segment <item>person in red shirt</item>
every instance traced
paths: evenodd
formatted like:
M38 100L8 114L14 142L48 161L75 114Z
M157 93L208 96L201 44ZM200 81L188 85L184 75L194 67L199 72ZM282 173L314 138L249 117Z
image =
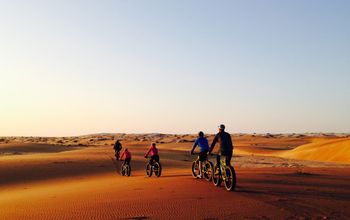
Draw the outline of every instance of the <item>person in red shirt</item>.
M151 146L147 152L144 157L147 158L150 153L151 159L150 157L150 162L152 165L154 161L159 162L160 157L159 159L159 157L158 150L156 146L156 143L152 143Z
M131 158L131 154L128 150L128 148L126 148L123 152L120 157L121 161L122 160L124 156L125 158L123 165L127 164L128 165L130 164Z

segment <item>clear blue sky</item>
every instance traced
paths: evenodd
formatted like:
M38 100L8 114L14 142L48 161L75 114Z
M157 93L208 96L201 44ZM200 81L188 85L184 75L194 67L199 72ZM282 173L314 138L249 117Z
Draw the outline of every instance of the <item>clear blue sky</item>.
M52 136L75 135L98 132L152 132L175 133L215 132L218 124L225 123L229 132L350 132L350 1L187 1L0 1L0 136L11 135L35 135Z

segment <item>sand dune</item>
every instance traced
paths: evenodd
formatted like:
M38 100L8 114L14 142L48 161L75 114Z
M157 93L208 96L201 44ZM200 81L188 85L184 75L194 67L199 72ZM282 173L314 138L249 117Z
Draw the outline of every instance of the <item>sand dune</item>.
M232 162L237 172L238 183L236 191L231 193L226 192L223 187L217 188L211 183L193 178L190 171L191 163L197 157L189 154L195 135L163 135L159 134L141 135L131 135L121 134L116 138L121 138L124 147L128 147L133 155L131 177L120 177L119 172L121 162L115 161L112 147L115 137L104 135L63 138L7 138L0 146L0 213L0 219L337 219L349 219L350 192L348 186L350 175L350 166L336 164L288 159L274 156L278 154L297 151L299 147L293 150L296 146L311 142L314 137L281 135L236 135L234 139L236 144L235 156ZM152 140L158 142L163 170L162 177L145 177L145 166L146 160L143 156ZM344 138L339 140L329 137L324 146L341 144L346 145L349 140ZM322 146L321 142L314 142ZM214 156L209 159L215 161Z
M321 139L317 139L312 143L300 146L292 150L279 154L280 156L288 158L304 160L311 160L331 162L342 163L350 163L350 141L349 137L344 139L327 140Z

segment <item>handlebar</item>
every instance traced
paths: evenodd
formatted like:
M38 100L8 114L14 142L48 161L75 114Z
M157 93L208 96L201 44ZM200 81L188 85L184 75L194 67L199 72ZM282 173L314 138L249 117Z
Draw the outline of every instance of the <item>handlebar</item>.
M206 155L211 156L216 156L219 154L214 153L210 153L209 155L209 153ZM198 155L199 157L199 153L192 153L190 152L191 155Z

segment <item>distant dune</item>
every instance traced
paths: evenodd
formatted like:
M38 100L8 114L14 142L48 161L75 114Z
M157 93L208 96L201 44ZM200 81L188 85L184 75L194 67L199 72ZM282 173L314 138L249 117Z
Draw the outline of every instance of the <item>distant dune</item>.
M285 152L281 153L280 156L287 158L305 160L311 160L329 162L346 163L350 163L350 138L343 139L327 140L321 139L317 139L312 142L313 143L302 145L292 150Z

